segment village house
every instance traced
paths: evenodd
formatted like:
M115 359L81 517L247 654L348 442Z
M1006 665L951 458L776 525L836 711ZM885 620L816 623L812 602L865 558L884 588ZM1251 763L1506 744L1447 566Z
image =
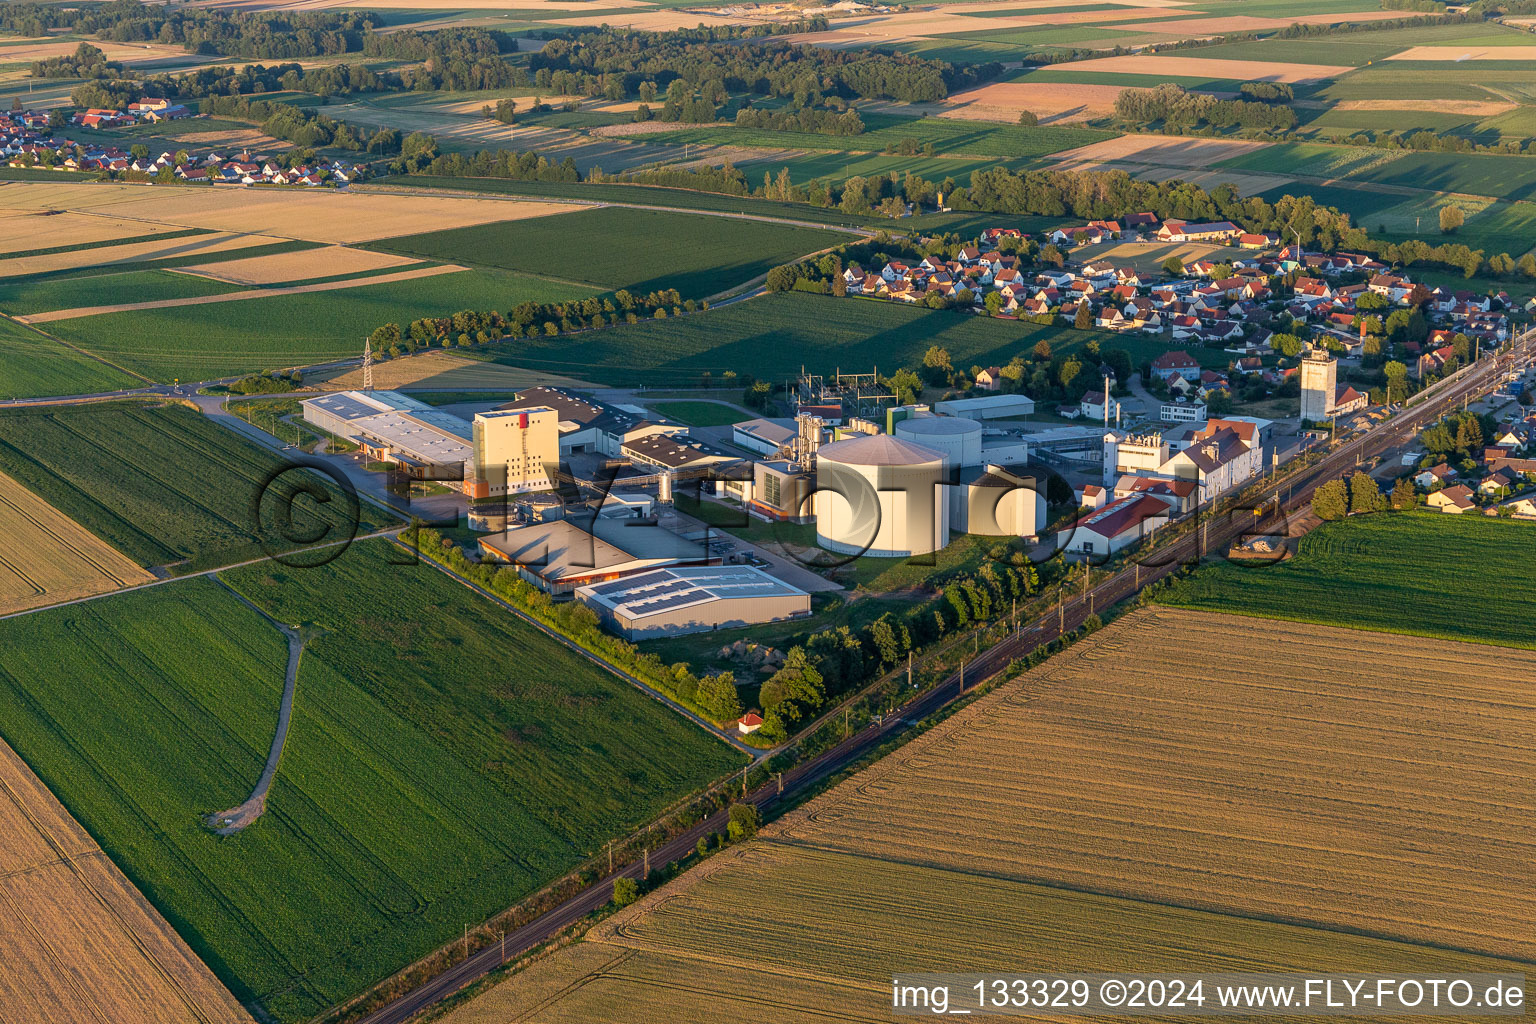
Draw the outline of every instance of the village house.
M1426 501L1428 507L1445 513L1462 514L1475 508L1471 490L1464 485L1458 484L1430 494Z

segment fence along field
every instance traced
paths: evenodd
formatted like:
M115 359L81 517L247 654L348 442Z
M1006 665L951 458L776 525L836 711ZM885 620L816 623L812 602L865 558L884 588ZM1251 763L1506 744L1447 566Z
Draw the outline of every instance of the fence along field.
M0 669L0 729L236 994L285 1023L308 1019L396 971L575 866L682 796L739 767L741 755L660 704L427 565L394 564L405 553L375 540L355 547L323 569L292 569L266 563L0 622L0 648L16 651ZM297 624L306 636L289 733L263 816L237 836L222 840L203 827L203 816L242 801L260 774L275 727L288 651L281 633L226 588L233 588L280 621Z
M1215 564L1180 582L1159 598L1162 603L1191 608L1516 647L1536 648L1536 597L1528 587L1532 524L1477 516L1457 517L1426 513L1406 513L1353 518L1323 525L1302 538L1297 554L1285 562L1251 571L1228 563Z
M0 948L5 949L6 967L0 974L0 997L8 1023L29 1024L93 1020L249 1024L251 1018L119 870L10 747L0 741L0 832L7 838L0 850Z
M583 282L605 290L624 288L639 294L674 287L686 298L707 298L811 252L852 240L849 233L694 214L607 207L530 220L469 227L387 240L371 248L412 256L481 264L508 270L548 276L566 283Z
M262 537L277 548L292 548L273 526L295 478L290 473L265 495L262 521L269 527L259 535L251 507L270 473L286 464L279 456L255 446L183 405L118 402L0 411L0 470L140 565L173 574L263 557ZM348 525L349 507L334 483L318 476L332 500L324 504L303 498L293 505L295 537L323 527L339 539ZM397 522L361 504L359 533L371 532Z
M1535 951L1536 895L1525 882L1536 835L1530 809L1529 766L1536 748L1536 699L1525 682L1536 669L1533 653L1158 608L1139 611L998 690L766 830L764 840L728 852L594 929L585 941L450 1015L450 1024L487 1024L501 1020L706 1021L730 1018L720 1000L773 1009L773 1021L887 1020L891 971L1237 970L1386 972L1525 970Z
M8 540L0 556L0 614L102 593L154 579L151 575L15 481L0 473L0 535Z

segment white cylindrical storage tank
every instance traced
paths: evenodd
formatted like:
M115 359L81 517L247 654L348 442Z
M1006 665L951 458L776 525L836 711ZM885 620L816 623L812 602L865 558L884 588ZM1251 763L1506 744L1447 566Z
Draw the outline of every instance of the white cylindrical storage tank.
M886 435L870 435L824 445L818 454L815 505L818 543L829 550L845 554L898 557L930 553L946 546L949 535L949 502L941 484L945 477L945 455L939 450Z
M937 416L920 416L903 419L895 424L895 437L938 450L946 456L947 468L954 469L980 465L982 461L982 427L977 421L959 417Z

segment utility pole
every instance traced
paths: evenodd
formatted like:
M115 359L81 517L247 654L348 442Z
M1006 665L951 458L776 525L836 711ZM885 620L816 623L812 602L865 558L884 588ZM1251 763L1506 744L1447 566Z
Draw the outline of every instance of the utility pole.
M911 650L909 650L908 664L907 669L907 680L909 689L912 688L913 682L913 654Z
M505 930L500 933L501 960L502 964L506 963Z
M965 660L961 661L959 673L959 692L963 695L965 688Z
M613 845L611 839L608 844L608 871L611 875L614 869L613 860Z
M649 844L644 848L643 855L643 877L642 881L649 879L651 871L649 866L650 852Z
M782 795L783 791L782 772L778 772L776 775L778 795Z
M463 944L465 958L467 958L469 954L467 931L467 922L464 926L464 935Z

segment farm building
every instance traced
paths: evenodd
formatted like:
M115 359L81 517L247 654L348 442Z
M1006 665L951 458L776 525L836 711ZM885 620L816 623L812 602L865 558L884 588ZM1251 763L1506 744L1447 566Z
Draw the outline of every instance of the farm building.
M556 597L569 596L580 587L607 582L665 567L708 564L707 548L656 525L619 517L595 517L588 515L531 524L477 539L482 559L514 565L523 578Z
M810 595L751 566L717 566L658 569L612 582L581 587L575 591L576 599L594 610L608 628L632 641L784 620L810 614Z

